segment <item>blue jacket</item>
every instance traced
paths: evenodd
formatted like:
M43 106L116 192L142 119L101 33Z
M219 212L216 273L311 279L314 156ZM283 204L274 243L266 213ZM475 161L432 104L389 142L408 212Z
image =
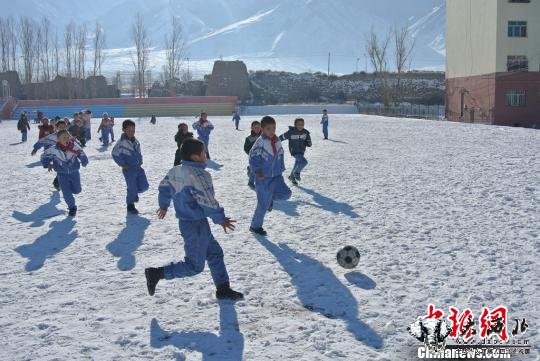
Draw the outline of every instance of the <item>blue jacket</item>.
M321 120L320 124L322 124L326 126L328 125L329 120L328 115L323 115Z
M285 140L289 140L289 144L288 144L290 152L292 156L299 154L304 154L307 147L311 147L312 144L309 130L303 129L300 132L295 126L290 126L288 131L280 136L279 138L281 141Z
M40 139L34 144L33 149L33 150L37 152L42 147L46 150L51 147L55 146L57 142L57 133L52 133Z
M48 168L49 164L53 163L53 168L57 173L66 174L77 172L80 168L79 159L83 166L88 165L88 159L84 152L78 143L74 141L73 147L67 150L63 148L58 144L45 150L41 157L41 162L44 168Z
M284 152L281 143L277 137L275 144L276 150L275 155L272 147L271 140L266 135L262 134L255 142L249 153L249 162L251 171L255 173L262 171L265 178L272 178L281 175L285 169L284 158Z
M193 127L197 132L199 139L204 140L208 140L211 132L214 128L213 124L209 121L206 121L202 127L199 121L196 122L192 124Z
M140 145L139 141L135 138L133 140L129 140L125 134L122 134L121 138L115 145L112 151L112 156L114 161L120 166L128 165L130 167L135 167L143 165L143 157L141 152Z
M175 209L177 218L181 220L193 221L205 219L207 217L211 218L215 224L223 224L225 217L224 210L214 198L214 190L211 175L204 169L207 164L189 161L182 161L181 165L173 167L159 185L159 194L158 199L160 208L164 210L168 208L172 199Z

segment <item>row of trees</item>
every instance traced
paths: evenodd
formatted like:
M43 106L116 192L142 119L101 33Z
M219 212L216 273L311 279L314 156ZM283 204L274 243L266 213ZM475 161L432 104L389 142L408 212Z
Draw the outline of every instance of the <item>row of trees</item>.
M88 44L89 34L86 24L81 24L71 21L64 29L63 38L58 37L58 29L52 27L50 20L45 17L38 21L22 15L17 21L12 17L0 18L0 71L16 71L23 75L21 80L25 83L49 81L60 75L70 78L83 78L87 75L100 75L104 57L103 49L105 44L105 35L100 23L96 22L93 31L92 44ZM88 59L86 58L89 51L91 51L93 67L88 73L86 67ZM91 50L88 45L92 45Z
M77 78L82 79L89 75L97 76L102 74L102 66L105 60L104 48L105 44L105 32L98 21L90 32L85 24L72 21L64 28L63 36L58 34L58 29L52 27L50 20L44 17L38 21L22 15L18 20L12 17L0 18L0 71L16 71L20 74L24 83L41 82L47 82L59 75L69 78ZM135 14L131 28L131 35L135 48L132 55L138 94L141 98L146 95L146 75L150 67L149 54L152 46L148 33L147 27L141 14ZM182 28L179 18L173 16L171 29L164 39L166 63L163 69L164 80L179 79L185 54L185 42Z
M402 75L410 66L415 45L415 38L411 35L411 30L407 25L400 28L397 27L390 30L385 36L381 37L375 32L374 28L366 35L366 50L371 64L381 82L383 95L383 100L385 107L388 107L392 101L399 103L402 98ZM389 77L389 65L392 60L397 74L395 85L393 90L390 84ZM391 59L390 44L394 47L393 59Z

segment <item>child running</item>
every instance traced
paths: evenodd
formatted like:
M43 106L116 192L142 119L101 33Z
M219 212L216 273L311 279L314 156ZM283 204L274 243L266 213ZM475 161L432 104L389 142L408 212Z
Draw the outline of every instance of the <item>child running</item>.
M74 115L74 119L72 123L69 127L68 130L71 135L76 138L80 145L84 148L86 144L86 139L83 126L83 122L80 114L79 113L75 113Z
M57 132L57 141L56 145L45 150L41 157L41 162L44 168L48 168L49 173L53 169L56 171L61 191L69 211L68 215L72 217L76 216L77 208L73 194L79 194L81 190L80 173L79 175L80 162L84 168L88 163L88 159L82 149L74 139L72 138L67 130L62 130Z
M264 116L261 121L262 135L255 142L250 152L250 170L256 174L256 181L257 205L251 222L250 231L259 235L265 236L267 233L263 228L263 223L266 212L272 210L274 200L286 200L290 198L291 194L290 188L285 184L282 173L285 169L284 160L284 152L280 141L275 134L276 128L276 123L275 119L269 116Z
M66 130L67 126L66 122L62 120L55 122L56 132L49 135L38 140L34 145L31 154L33 157L39 149L43 147L45 151L50 148L55 146L57 142L58 138L58 132ZM56 190L60 190L58 175L53 179L53 185Z
M40 139L45 137L55 132L54 126L50 124L49 123L49 119L45 117L41 119L42 124L38 126L39 131L39 135L38 138Z
M245 139L244 148L245 153L249 156L250 151L254 144L261 134L261 125L259 121L253 121L251 124L251 134ZM248 164L247 168L248 180L248 185L251 189L255 189L255 174L250 171L250 167Z
M202 272L207 261L216 289L216 298L235 300L243 299L243 294L231 289L228 275L224 261L223 250L212 234L207 218L211 218L215 224L220 224L226 232L235 228L235 221L225 216L224 210L214 198L214 191L211 176L205 169L206 165L206 148L201 141L194 139L186 139L182 145L181 150L182 162L180 166L174 167L170 170L159 186L159 200L158 219L164 219L172 199L179 223L180 232L184 240L185 260L162 267L145 269L145 273L149 295L154 295L157 283L162 279L168 280L193 276Z
M209 150L208 145L209 147L209 137L211 132L214 128L213 124L207 120L207 112L201 112L200 116L199 121L193 123L193 128L197 131L198 139L202 141L206 148L206 155L207 159L210 159Z
M188 125L185 123L180 123L178 126L178 131L175 136L175 140L177 144L177 149L175 154L174 165L175 166L179 165L181 162L182 157L181 156L181 147L183 143L186 139L193 138L193 133L189 132Z
M126 204L127 202L127 212L133 214L139 213L134 204L139 201L138 194L147 191L149 186L144 169L142 168L143 160L139 142L135 137L135 123L130 119L126 119L122 124L123 133L119 142L117 142L112 151L112 156L114 160L122 169L123 175L125 179L127 187Z
M288 178L295 186L301 179L300 173L308 163L304 156L306 147L311 147L312 143L311 141L310 132L304 128L304 118L297 118L294 122L294 126L289 128L287 132L279 136L280 141L289 140L289 150L291 155L295 160L294 166Z
M101 130L101 137L100 139L105 147L109 146L109 138L111 125L110 124L110 120L108 114L109 113L103 113L101 123L99 127L98 128L98 134Z

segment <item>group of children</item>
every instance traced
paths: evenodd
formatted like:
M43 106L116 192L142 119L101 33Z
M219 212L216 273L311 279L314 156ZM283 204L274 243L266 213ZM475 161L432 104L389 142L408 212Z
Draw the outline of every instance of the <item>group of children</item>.
M207 262L215 285L217 299L243 299L243 294L231 288L222 249L211 232L207 218L223 227L224 231L234 230L236 221L226 216L224 211L215 198L211 175L205 169L209 157L208 147L210 134L214 127L203 111L198 121L192 124L200 139L194 139L186 123L181 123L175 136L178 147L175 155L174 166L160 183L158 192L159 208L157 212L159 220L164 218L172 201L184 242L185 260L165 266L145 268L145 275L149 294L154 295L157 284L162 279L171 279L193 276L203 271L205 262ZM296 160L288 179L295 185L301 178L301 172L308 163L304 155L307 147L312 145L309 131L304 128L304 120L298 117L286 133L276 136L276 119L265 115L260 123L256 121L251 124L251 134L245 139L244 150L249 156L248 185L256 191L257 203L249 230L258 235L266 235L263 225L265 214L272 210L274 200L288 200L292 193L284 180L283 173L285 169L282 141L289 140L289 152ZM81 192L79 169L88 165L88 160L76 134L86 141L89 140L83 112L83 117L75 116L72 134L66 130L68 124L64 119L55 123L56 132L44 136L34 145L33 156L41 147L46 148L40 160L44 167L56 171L55 187L61 190L68 207L70 216L76 216L77 208L73 195ZM135 204L139 199L139 194L150 188L143 167L143 159L139 142L135 137L135 123L128 118L122 124L123 134L112 150L113 161L121 168L127 187L126 203L128 213L138 214ZM110 127L110 119L104 115L99 131L108 136L106 128ZM326 140L328 118L325 110L322 121L324 134Z

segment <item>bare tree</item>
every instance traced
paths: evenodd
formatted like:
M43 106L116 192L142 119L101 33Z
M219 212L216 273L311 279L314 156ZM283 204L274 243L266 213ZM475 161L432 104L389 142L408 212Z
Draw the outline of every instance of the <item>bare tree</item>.
M55 76L56 77L60 74L59 70L60 66L60 59L59 46L58 33L56 30L55 34L54 43L54 53L53 64Z
M176 79L180 78L180 72L183 61L185 50L185 42L183 36L182 26L179 18L172 16L172 26L169 34L165 36L166 61L165 70L165 80Z
M65 66L65 74L69 79L73 76L74 69L73 62L73 55L74 42L73 35L76 31L75 28L76 28L75 24L72 20L66 27L64 34L64 50L65 62L64 60Z
M76 69L76 76L81 79L85 79L85 58L87 35L87 30L86 25L82 24L79 27L76 33L75 42L75 47L77 56Z
M21 17L19 21L19 33L22 57L23 60L24 76L23 78L25 83L31 83L33 75L34 55L35 54L34 49L36 34L36 26L33 20L27 17Z
M51 75L51 60L52 56L51 37L51 24L47 17L43 17L41 25L41 36L42 50L41 61L43 72L43 81L50 81Z
M411 62L416 40L412 35L409 26L406 25L401 28L396 27L393 31L393 37L395 49L394 60L397 73L396 94L395 99L398 103L402 98L402 91L401 86L402 74L409 67Z
M381 40L375 31L372 27L366 38L366 51L377 76L381 81L383 100L385 107L389 107L391 100L391 94L388 77L388 63L387 54L391 36L390 32L384 36Z
M11 61L7 67L16 72L17 68L17 49L19 42L17 35L16 26L16 22L12 16L7 18L5 23L6 27L6 31L8 32L10 41L9 40L10 45Z
M94 77L101 74L101 67L104 60L103 52L103 48L105 43L105 35L104 30L96 20L94 35L94 42L93 40L94 50L93 75Z
M139 97L143 97L145 94L145 75L149 65L149 54L150 42L147 34L147 30L142 17L140 13L137 13L132 26L132 36L135 46L135 54L132 54L132 61L135 68L136 75L135 73Z
M9 33L7 27L6 21L2 18L0 18L0 65L1 65L0 69L5 72L9 70L9 62L10 54L9 49L10 45L9 38Z
M42 35L42 30L38 23L37 25L36 23L35 35L34 50L33 61L35 62L34 67L35 81L36 83L40 82L41 67L41 63L40 60L43 56L42 51L43 45L42 47L43 42Z

